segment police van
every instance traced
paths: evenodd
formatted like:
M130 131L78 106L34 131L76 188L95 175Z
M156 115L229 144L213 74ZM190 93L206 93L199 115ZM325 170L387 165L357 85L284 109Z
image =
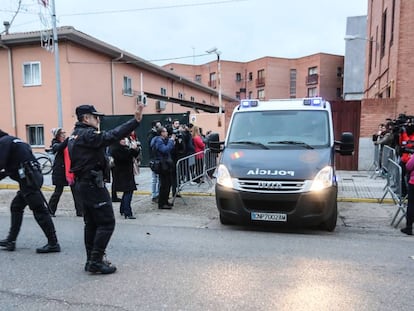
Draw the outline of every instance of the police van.
M352 155L354 150L354 139L352 133L344 132L340 141L335 141L330 103L321 98L306 98L302 99L271 100L267 101L253 100L241 100L232 115L216 175L215 196L221 224L261 223L276 224L289 224L318 226L325 230L334 231L337 220L337 182L335 170L335 152L344 155Z

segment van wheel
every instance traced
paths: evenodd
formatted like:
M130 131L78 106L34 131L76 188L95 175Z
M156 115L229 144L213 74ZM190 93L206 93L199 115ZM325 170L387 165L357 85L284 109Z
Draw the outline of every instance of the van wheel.
M226 225L231 225L234 223L232 222L228 219L229 218L224 217L220 212L219 219L221 224Z
M337 207L337 203L336 201L332 212L330 217L324 222L321 225L321 229L331 232L335 230L336 226L338 213Z

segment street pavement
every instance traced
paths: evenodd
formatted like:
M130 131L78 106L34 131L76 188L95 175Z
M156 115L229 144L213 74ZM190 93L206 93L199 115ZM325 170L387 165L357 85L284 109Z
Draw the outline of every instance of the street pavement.
M220 226L218 219L218 214L215 203L214 188L214 179L201 184L184 186L181 192L182 198L175 198L173 210L159 210L156 204L151 201L151 172L149 168L141 168L136 180L138 190L134 194L132 202L133 213L138 218L134 220L124 220L118 212L119 203L113 203L117 222L133 222L146 225L179 226L201 227L206 226ZM385 192L386 180L368 171L337 171L338 183L338 197L339 215L338 226L356 226L364 228L381 228L400 232L390 225L397 208L388 193L382 203L379 203ZM9 205L17 188L17 183L7 178L0 181L0 214L9 213ZM58 206L57 217L76 217L70 188L66 187ZM51 182L51 175L46 175L43 188L44 195L48 200L53 190ZM26 209L26 213L30 213L30 209ZM400 227L406 222L402 220ZM110 183L107 187L110 191Z

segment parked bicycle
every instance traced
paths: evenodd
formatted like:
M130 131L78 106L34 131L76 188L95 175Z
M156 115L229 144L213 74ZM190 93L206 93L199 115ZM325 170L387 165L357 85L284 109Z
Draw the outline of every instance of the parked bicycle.
M51 173L52 171L54 158L54 154L52 153L52 149L45 149L45 152L35 152L34 154L37 160L40 165L41 171L43 175L47 175Z

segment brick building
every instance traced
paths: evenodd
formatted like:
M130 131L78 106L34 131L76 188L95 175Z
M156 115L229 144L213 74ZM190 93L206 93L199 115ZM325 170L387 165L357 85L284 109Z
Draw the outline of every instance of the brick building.
M368 1L366 52L365 74L364 85L364 98L361 105L360 154L370 154L372 149L371 135L377 128L378 124L383 122L388 118L395 119L401 113L414 116L414 58L412 57L414 48L414 0L385 0L383 1ZM367 167L367 160L360 159L360 168Z
M220 61L221 88L224 93L240 99L249 98L257 98L265 100L280 98L294 98L320 96L330 100L337 100L342 97L343 71L344 56L319 53L295 59L271 57L265 57L247 62ZM162 66L165 68L184 76L188 79L218 89L218 62L214 61L200 65L189 65L173 63Z
M148 105L145 109L145 114L174 114L188 113L209 115L218 112L217 99L218 95L217 90L186 79L127 52L117 48L70 27L58 28L62 125L69 132L76 121L75 107L86 103L95 105L98 109L108 115L122 115L133 114L138 97L143 91L147 96ZM54 54L41 47L40 31L0 34L0 106L1 110L0 121L2 130L28 141L37 152L48 146L51 138L50 129L58 126L59 114ZM199 116L198 121L207 124L206 128L213 130L216 123L219 128L218 123ZM223 94L223 106L236 101L236 99ZM215 130L224 132L224 127Z

